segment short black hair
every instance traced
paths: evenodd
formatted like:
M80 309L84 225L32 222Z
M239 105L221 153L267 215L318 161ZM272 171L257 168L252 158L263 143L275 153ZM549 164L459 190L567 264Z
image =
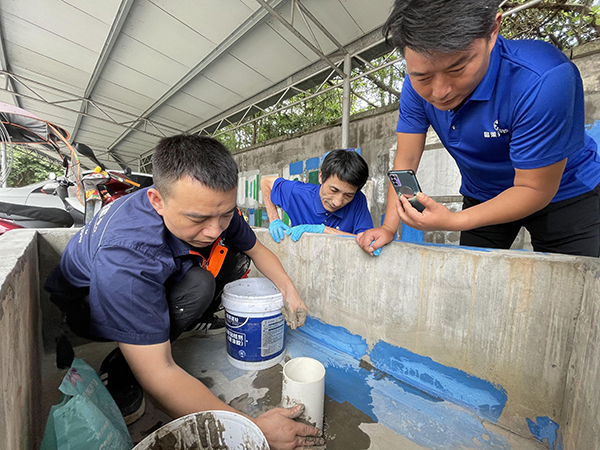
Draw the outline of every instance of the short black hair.
M392 12L383 27L383 33L388 44L400 50L403 55L407 46L416 53L427 54L435 52L447 53L467 51L476 39L490 37L495 24L495 18L499 8L500 0L395 0Z
M222 143L215 139L205 136L183 134L161 139L155 149L152 157L153 173L153 181L158 191L165 197L170 194L171 185L183 177L188 176L198 181L213 190L224 192L230 191L238 186L238 170L237 165L230 152Z
M342 181L357 187L358 191L363 188L369 176L369 171L368 166L364 159L356 152L342 149L337 149L327 154L323 161L321 168L321 181L325 182L331 175L335 175Z

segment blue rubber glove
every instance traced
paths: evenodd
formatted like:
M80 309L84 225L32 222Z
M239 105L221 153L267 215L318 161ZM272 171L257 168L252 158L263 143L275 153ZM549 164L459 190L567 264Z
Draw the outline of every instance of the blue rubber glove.
M269 231L273 239L277 243L281 243L279 242L285 238L285 234L290 234L291 228L287 225L283 223L279 218L269 223Z
M373 256L379 256L383 247L381 247L379 248L375 250L374 249ZM375 241L376 240L373 240L370 245L372 245Z
M290 234L292 240L295 242L299 240L303 233L307 232L312 233L323 233L325 228L324 223L319 225L299 225L291 228L290 232L285 234Z

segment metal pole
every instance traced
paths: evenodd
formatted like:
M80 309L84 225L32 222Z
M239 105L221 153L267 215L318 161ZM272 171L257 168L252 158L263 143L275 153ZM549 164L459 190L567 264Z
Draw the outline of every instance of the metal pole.
M342 116L342 144L341 148L345 149L349 147L349 131L351 94L350 91L350 80L352 59L350 54L346 54L344 58L344 70L343 93Z
M0 146L1 160L0 173L4 175L5 173L6 177L2 183L2 188L7 188L8 169L7 166L8 161L7 160L7 153L6 144L1 142Z

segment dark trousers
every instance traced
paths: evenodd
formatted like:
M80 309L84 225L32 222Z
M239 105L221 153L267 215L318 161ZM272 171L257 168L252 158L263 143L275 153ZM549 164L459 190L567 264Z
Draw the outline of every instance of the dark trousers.
M541 210L523 219L508 223L482 227L461 232L460 245L489 248L509 249L522 226L530 232L534 251L540 252L557 253L596 257L600 256L600 184L594 190L573 198L549 204ZM463 210L481 203L477 200L469 197L464 197Z
M210 318L219 307L223 288L227 283L239 279L245 275L250 265L250 258L244 253L229 249L219 273L216 278L208 271L198 266L191 268L178 283L165 285L170 317L170 340L174 341L191 325L203 317ZM70 330L78 336L95 341L106 341L106 339L91 335L90 327L89 288L76 288L67 281L58 266L51 273L46 281L45 288L50 294L50 299L63 312L66 324Z

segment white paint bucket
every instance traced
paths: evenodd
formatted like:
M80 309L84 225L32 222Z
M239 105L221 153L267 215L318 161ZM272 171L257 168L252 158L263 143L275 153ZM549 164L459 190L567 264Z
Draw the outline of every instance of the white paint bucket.
M282 407L292 407L300 403L304 404L305 410L303 417L307 422L320 429L323 429L324 396L325 380L325 368L320 362L312 358L304 357L290 359L284 366L283 373L282 396Z
M191 414L177 419L165 425L147 437L135 446L133 450L163 450L167 449L194 450L270 450L267 441L261 430L251 421L242 415L227 411L206 411Z
M278 364L284 356L284 348L286 324L281 312L283 305L283 296L271 281L265 278L246 278L229 283L223 288L222 303L225 309L227 348L228 361L235 367L248 370L262 370Z

